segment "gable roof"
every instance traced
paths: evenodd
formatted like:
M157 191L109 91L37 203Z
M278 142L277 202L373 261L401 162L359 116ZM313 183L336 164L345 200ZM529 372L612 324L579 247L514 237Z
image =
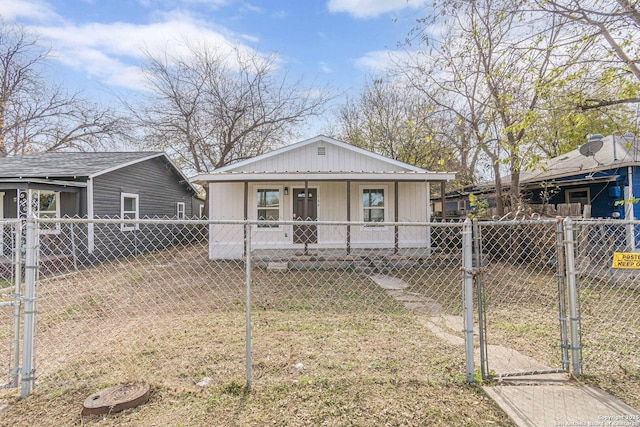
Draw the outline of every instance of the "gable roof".
M5 157L0 157L0 177L6 178L15 177L53 178L68 177L92 177L152 158L162 156L163 152L45 152L17 156Z
M368 180L373 179L422 181L427 180L450 180L455 177L455 173L436 173L374 153L324 135L319 135L255 157L221 167L207 174L200 174L191 180L201 183L215 181L297 180L341 180L345 179Z
M283 154L290 151L297 150L312 144L323 142L329 145L333 145L361 155L385 162L392 165L414 171L423 172L427 170L410 165L363 149L333 138L322 135L318 136L289 145L252 158L221 167L213 172L225 172L234 170L247 165L254 164L266 159Z
M162 152L44 152L8 157L0 157L0 178L15 179L34 179L40 180L66 179L75 179L81 177L92 178L138 163L155 158L160 157L176 171L182 182L197 194L197 191L178 167Z

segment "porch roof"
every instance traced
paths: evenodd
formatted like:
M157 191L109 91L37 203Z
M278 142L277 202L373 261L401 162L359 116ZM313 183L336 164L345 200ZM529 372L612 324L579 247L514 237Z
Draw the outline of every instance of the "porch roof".
M298 172L216 172L206 174L201 174L192 178L192 182L202 185L211 182L247 182L270 181L394 181L419 182L432 181L436 182L453 180L456 173L446 172L412 171L394 171L372 172L365 171L359 172L318 172L300 171Z
M6 185L17 184L42 184L55 186L70 187L88 187L86 182L73 181L59 180L54 180L39 178L0 178L0 186L10 188Z

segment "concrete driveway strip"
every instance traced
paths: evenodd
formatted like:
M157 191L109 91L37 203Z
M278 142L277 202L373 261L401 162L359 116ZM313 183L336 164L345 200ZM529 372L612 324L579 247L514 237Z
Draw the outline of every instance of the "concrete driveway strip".
M510 417L519 427L557 427L580 426L617 426L640 427L640 413L609 394L597 388L579 385L508 385L506 386L486 386L482 388Z

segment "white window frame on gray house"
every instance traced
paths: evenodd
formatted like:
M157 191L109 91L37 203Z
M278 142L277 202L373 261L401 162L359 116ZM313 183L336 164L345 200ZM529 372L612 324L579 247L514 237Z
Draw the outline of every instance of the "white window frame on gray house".
M176 215L177 219L181 219L182 220L186 218L186 206L184 202L176 202Z
M132 193L121 193L121 219L139 219L139 195ZM133 224L129 224L121 223L121 231L131 231L140 229L138 223ZM135 206L131 209L125 209L125 199L131 199L135 200Z
M58 219L61 217L60 212L60 192L47 190L33 190L37 198L37 210L36 214L39 218L54 219ZM52 223L40 224L40 233L53 233L55 234L60 232L60 222ZM53 196L53 209L51 209L51 202L45 207L48 209L43 209L43 201L47 200L41 196L46 196L48 195Z
M259 221L264 220L279 221L283 216L283 198L282 200L283 191L280 186L260 186L255 188L255 195L256 209L255 207L256 219ZM260 192L277 192L278 196L278 205L270 205L260 206ZM279 225L267 224L258 224L257 228L264 230L279 230L283 227ZM277 211L278 218L261 217L260 212L261 211Z
M363 222L368 222L372 225L367 225L362 229L374 229L379 230L384 229L387 227L375 224L379 222L388 222L388 198L389 193L388 189L388 185L362 185L360 188L360 220ZM365 199L365 192L370 191L375 191L377 190L382 191L382 206L366 206ZM383 210L383 217L381 221L372 221L370 213L374 210ZM365 214L369 210L369 215Z

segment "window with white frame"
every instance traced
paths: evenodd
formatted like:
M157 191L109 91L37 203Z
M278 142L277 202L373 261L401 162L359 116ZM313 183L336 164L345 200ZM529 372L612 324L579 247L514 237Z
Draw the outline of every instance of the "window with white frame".
M281 206L280 189L262 189L257 189L257 219L263 221L278 221L280 218ZM278 224L259 224L258 228L278 228Z
M37 213L38 218L56 219L60 217L60 192L40 190L37 193ZM59 231L60 227L60 223L42 223L40 229L46 232L50 232Z
M121 193L121 219L139 219L139 198L137 194L127 193ZM127 231L136 230L140 227L138 223L133 224L129 224L121 223L121 231Z
M177 219L185 219L186 215L186 210L185 203L183 202L177 202L176 205L176 215Z
M362 222L384 222L386 218L385 188L382 188L362 188Z

